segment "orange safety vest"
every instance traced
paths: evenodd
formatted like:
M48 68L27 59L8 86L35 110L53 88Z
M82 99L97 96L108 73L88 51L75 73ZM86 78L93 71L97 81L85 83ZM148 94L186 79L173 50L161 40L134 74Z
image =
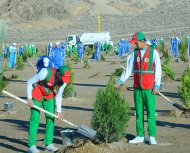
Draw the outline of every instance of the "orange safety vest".
M150 46L148 46L147 50L146 50L143 58L141 60L141 57L140 50L136 49L134 51L134 71L133 69L134 77L134 88L139 88L139 87L143 89L153 89L154 85L154 80L155 76L154 71L155 68L154 67L153 56L154 48Z
M48 100L54 97L55 96L54 87L55 75L56 69L54 68L47 68L48 72L48 73L45 79L41 81L40 81L36 84L34 85L34 89L32 91L32 96L35 100L40 101L43 99L41 98L46 98L44 99Z

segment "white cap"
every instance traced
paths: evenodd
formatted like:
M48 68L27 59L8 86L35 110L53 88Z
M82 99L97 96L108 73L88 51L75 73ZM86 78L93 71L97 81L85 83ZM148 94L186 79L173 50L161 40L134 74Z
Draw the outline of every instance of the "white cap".
M58 41L57 40L56 45L58 45L62 42Z
M13 45L14 46L18 45L14 42Z
M44 67L48 67L49 65L49 60L50 62L49 58L46 57L43 59Z
M49 43L49 46L52 46L52 43Z

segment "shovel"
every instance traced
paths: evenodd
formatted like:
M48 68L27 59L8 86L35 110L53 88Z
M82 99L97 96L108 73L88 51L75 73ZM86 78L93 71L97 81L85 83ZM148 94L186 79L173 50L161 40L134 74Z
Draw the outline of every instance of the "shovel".
M184 107L175 102L173 102L161 93L159 91L158 94L164 98L171 104L178 109L184 111L186 110Z
M97 132L89 127L85 125L81 124L83 125L78 126L64 119L61 119L62 121L72 126L77 129L77 132L91 139L95 139L96 134ZM4 90L1 92L7 95L20 101L21 102L25 103L26 105L27 103L27 101L16 96ZM35 105L32 106L32 107L37 109L52 116L56 118L58 118L58 116L43 109Z

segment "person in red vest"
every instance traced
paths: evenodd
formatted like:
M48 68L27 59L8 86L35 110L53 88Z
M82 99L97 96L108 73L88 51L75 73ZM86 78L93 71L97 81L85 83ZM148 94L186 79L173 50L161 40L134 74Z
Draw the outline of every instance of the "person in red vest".
M28 133L29 141L28 145L29 147L28 152L31 153L39 153L39 151L36 146L36 138L39 125L40 121L40 111L32 107L34 105L40 107L42 106L45 110L54 114L55 112L55 107L56 105L56 109L57 115L59 119L63 119L63 116L61 112L61 108L62 96L64 89L69 82L70 84L70 70L66 65L62 66L58 69L47 67L48 68L43 68L36 74L30 78L27 82L27 91L28 105L31 106L31 112L29 128L29 135ZM51 115L45 114L46 122L45 139L44 137L45 150L54 152L58 150L59 149L55 147L53 143L54 129L54 119ZM55 88L59 90L55 94Z
M129 143L138 143L146 141L144 133L144 107L146 108L147 114L148 126L149 144L157 144L155 137L156 135L156 114L155 116L156 108L156 95L159 91L160 84L161 80L161 65L160 58L158 53L154 48L153 46L149 46L146 42L145 36L143 32L138 32L133 35L132 40L130 40L130 43L136 45L136 47L132 53L127 57L126 67L118 80L115 84L115 87L118 88L128 79L132 72L134 73L134 98L136 113L136 129L137 135L134 139L130 140L129 139Z

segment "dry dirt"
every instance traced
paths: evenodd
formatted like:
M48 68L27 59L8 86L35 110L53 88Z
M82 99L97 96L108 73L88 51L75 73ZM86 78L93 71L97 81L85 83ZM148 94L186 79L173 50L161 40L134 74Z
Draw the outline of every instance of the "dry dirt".
M151 146L146 143L136 145L130 144L127 141L135 137L135 116L131 115L128 128L126 132L126 137L120 141L109 144L96 145L89 141L80 145L76 144L75 147L64 149L65 148L62 144L62 139L59 132L65 128L73 128L62 122L57 120L55 121L55 138L54 142L62 151L59 152L74 153L114 153L118 152L123 153L161 153L189 153L190 149L190 131L189 133L190 125L190 118L181 117L178 113L174 113L174 115L160 115L169 111L175 111L174 107L161 97L157 95L157 139L158 145ZM77 92L77 97L73 98L63 99L63 114L66 119L78 125L84 124L90 127L90 122L93 109L93 105L95 101L96 92L98 88L104 88L109 78L109 75L122 65L121 63L124 59L119 60L113 55L105 55L106 61L104 62L90 62L91 69L84 69L82 64L72 64L75 75L74 85ZM27 151L27 134L30 114L29 109L26 105L3 94L0 98L0 153L23 153ZM6 88L6 90L26 100L26 80L36 72L29 63L25 63L25 67L23 71L6 71L4 75L8 78L13 74L18 74L18 79L14 80L10 80L9 84ZM165 82L167 86L161 92L170 99L182 105L177 94L177 86L179 85L179 81L170 81ZM44 148L43 141L45 126L44 114L42 112L41 117L41 122L37 139L37 144L42 153ZM171 65L175 70L178 78L185 68L187 67L188 63L184 63L180 61L177 63L173 62ZM124 90L123 94L133 110L134 110L133 95L133 91L128 91ZM4 102L7 102L10 101L14 104L12 113L6 113L4 110ZM131 88L133 80L131 76L128 81L124 85ZM32 57L31 62L35 63L37 59ZM147 127L147 121L144 126Z

